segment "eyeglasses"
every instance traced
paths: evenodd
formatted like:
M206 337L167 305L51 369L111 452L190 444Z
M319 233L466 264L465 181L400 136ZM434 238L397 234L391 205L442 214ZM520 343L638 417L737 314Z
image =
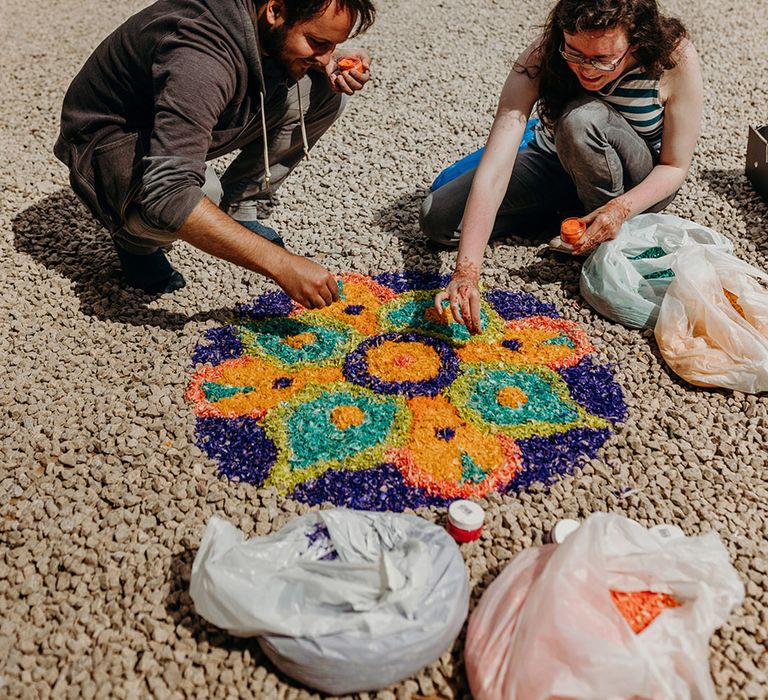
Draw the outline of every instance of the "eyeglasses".
M599 61L595 59L589 59L580 55L571 53L566 51L562 41L559 51L564 60L570 63L579 65L588 64L598 70L608 72L615 70L629 52L631 48L631 46L618 58L610 62Z

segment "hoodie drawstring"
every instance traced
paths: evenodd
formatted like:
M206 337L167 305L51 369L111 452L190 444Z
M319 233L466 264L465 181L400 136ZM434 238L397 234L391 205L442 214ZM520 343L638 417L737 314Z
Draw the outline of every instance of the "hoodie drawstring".
M298 81L296 85L297 89L299 109L300 125L304 150L304 154L307 159L309 158L309 149L304 118L304 113L302 103L301 90Z
M265 110L265 100L263 90L260 90L261 121L262 127L263 152L265 175L265 189L271 198L271 188L270 184L271 180L271 173L269 163L269 155L267 129Z
M265 190L271 198L271 172L269 162L269 154L267 128L265 109L265 99L263 90L260 90L261 120L262 129L263 151L265 178ZM297 81L296 86L298 98L299 116L300 125L304 154L305 158L309 159L309 147L306 130L302 100L300 84Z

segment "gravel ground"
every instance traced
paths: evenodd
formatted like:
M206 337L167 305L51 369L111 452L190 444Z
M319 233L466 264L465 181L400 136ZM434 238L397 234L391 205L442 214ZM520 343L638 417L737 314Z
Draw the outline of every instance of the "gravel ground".
M274 531L305 507L250 486L225 482L193 443L194 414L183 398L192 350L206 328L221 324L235 303L248 300L267 287L258 277L178 244L171 255L189 285L171 296L152 300L123 286L109 240L69 192L64 169L51 155L63 90L93 47L142 2L119 0L3 1L0 48L6 89L0 118L2 270L0 281L0 346L5 367L0 428L0 696L91 698L185 697L304 698L312 696L266 663L255 644L232 639L196 618L187 593L191 564L206 519L218 512L249 533ZM595 316L578 296L578 264L542 257L542 245L510 240L493 246L487 257L486 284L534 292L586 326L603 360L615 362L631 411L627 424L591 465L550 489L488 499L489 537L463 548L477 597L515 553L540 541L555 519L611 509L646 523L673 522L690 534L718 530L746 586L748 598L711 642L712 672L721 698L765 698L768 673L768 492L765 481L768 404L765 397L693 389L667 371L650 334L627 330ZM285 186L270 219L294 249L336 269L371 273L412 267L450 269L454 255L425 248L417 229L418 205L438 169L483 143L506 71L544 16L539 0L397 0L382 2L379 23L360 43L375 56L375 79ZM707 91L704 129L691 175L670 211L719 229L733 240L739 255L767 269L768 209L742 175L747 126L767 123L766 2L674 1L667 8L685 19L703 59ZM460 645L418 676L378 695L380 699L467 695Z

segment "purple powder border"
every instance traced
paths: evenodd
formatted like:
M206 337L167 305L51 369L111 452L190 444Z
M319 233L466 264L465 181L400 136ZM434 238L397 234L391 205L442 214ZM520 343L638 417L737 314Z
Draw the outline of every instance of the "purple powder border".
M205 337L208 343L198 343L193 353L192 364L205 364L216 365L226 360L241 357L244 351L244 347L237 334L236 330L231 323L225 326L206 330Z
M554 305L542 301L530 293L519 291L491 290L484 293L484 298L504 320L518 319L533 316L546 316L554 318L561 318L560 313Z
M265 431L253 417L241 417L232 419L215 417L197 417L195 432L197 445L218 463L220 472L230 479L260 485L267 479L271 468L277 458L277 450L275 445L266 435Z

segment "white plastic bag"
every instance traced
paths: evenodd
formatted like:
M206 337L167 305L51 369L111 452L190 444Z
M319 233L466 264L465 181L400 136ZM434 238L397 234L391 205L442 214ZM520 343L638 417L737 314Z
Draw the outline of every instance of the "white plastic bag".
M715 699L715 691L709 674L708 643L712 632L724 623L732 609L743 600L744 588L717 534L667 540L619 514L595 513L561 544L528 549L516 556L487 590L470 618L465 649L467 671L474 700L549 700L553 698L588 700L612 700L636 698L660 700ZM642 631L635 632L618 608L610 591L625 593L648 591L671 595L680 607L664 607Z
M697 247L688 247L680 251L673 268L676 276L662 304L655 332L662 355L673 371L693 385L722 387L749 393L768 391L768 286L768 274L730 255L716 250Z
M332 509L307 514L289 523L276 534L245 540L243 533L226 521L213 517L208 523L192 569L190 593L199 615L236 636L258 636L261 647L278 668L303 683L334 695L381 688L409 676L439 657L458 636L468 611L469 586L464 561L456 545L444 529L412 515Z
M712 246L725 252L732 252L732 243L714 230L675 216L654 213L637 215L622 226L616 239L600 244L584 263L580 278L581 295L596 311L610 319L633 328L654 327L660 304L673 277L671 270L678 250L687 245L696 244Z

